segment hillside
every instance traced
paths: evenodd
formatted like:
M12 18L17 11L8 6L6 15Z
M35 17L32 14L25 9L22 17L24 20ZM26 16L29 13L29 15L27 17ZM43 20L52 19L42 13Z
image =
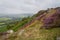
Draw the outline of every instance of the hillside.
M6 40L56 40L59 36L60 38L60 7L56 7L58 8L53 8L45 10L42 10L37 13L38 14L33 15L29 21L28 23L27 21L26 25L25 23L23 27L19 29L15 32L8 36L10 37L6 38ZM26 20L27 20L27 19L26 18Z

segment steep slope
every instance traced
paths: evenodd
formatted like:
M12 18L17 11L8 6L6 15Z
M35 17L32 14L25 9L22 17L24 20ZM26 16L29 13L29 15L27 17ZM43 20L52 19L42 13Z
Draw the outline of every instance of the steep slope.
M60 13L59 10L60 12L60 7L57 8L54 8L46 10L43 10L39 12L33 16L31 17L33 18L32 21L28 22L30 23L25 24L23 28L18 30L18 31L14 33L11 35L10 36L7 40L56 40L59 36L60 38L60 15L59 17ZM51 18L53 19L53 23L51 20L50 22ZM52 15L53 17L51 17ZM54 15L55 16L53 16L53 15ZM47 19L48 18L50 19ZM56 27L56 25L57 25L57 26ZM48 29L47 30L47 28L48 28ZM50 28L51 28L51 29L50 30Z

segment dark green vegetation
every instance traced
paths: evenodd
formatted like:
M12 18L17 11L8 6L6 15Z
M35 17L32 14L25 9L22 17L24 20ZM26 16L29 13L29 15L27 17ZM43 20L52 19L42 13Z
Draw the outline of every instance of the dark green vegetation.
M23 28L25 24L30 22L32 19L31 17L26 17L28 18L24 18L19 22L12 28L14 31L18 31L17 30L22 28L22 26Z

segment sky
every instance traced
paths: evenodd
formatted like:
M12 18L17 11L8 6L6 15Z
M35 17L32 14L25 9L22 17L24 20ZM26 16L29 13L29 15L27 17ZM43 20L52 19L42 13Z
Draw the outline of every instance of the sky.
M0 15L1 13L6 14L16 14L29 13L34 13L34 14L41 10L44 10L48 8L60 7L60 0L0 0Z

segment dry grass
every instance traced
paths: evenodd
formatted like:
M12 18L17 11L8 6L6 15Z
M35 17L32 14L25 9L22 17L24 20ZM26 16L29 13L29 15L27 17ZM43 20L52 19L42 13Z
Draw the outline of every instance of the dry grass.
M17 37L15 38L11 37L10 40L56 40L56 37L60 35L60 28L56 28L50 29L46 30L48 29L40 29L41 24L39 22L39 21L36 22L36 26L35 24L30 26L31 27L29 27L23 30L26 30L20 35L19 36L17 32Z

